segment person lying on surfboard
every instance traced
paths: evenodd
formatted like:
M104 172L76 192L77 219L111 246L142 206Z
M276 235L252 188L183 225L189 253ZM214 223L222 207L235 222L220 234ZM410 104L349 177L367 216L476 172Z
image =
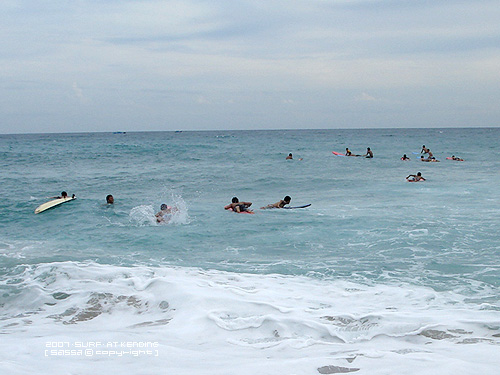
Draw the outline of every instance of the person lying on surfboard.
M68 195L66 191L62 191L60 196L56 196L48 198L50 199L64 199L62 198L67 199L68 197ZM73 194L72 197L73 199L75 196L75 194Z
M67 198L67 193L66 191L62 191L60 196L55 196L48 198L51 199L58 199Z
M286 207L284 206L290 204L291 200L291 197L289 196L285 196L283 200L280 200L280 201L273 204L269 204L266 206L260 208L262 209L281 208Z
M232 199L232 203L224 207L225 210L230 210L230 209L234 212L240 213L243 212L252 212L254 211L248 209L252 204L252 202L240 202L238 198L237 197L233 197Z
M435 159L435 157L424 158L423 154L420 159L421 161L426 162L440 162L439 160Z
M348 156L361 156L359 155L354 154L348 149L350 148L346 148L346 150L345 155Z
M412 174L411 174L408 176L406 178L407 181L412 182L424 181L426 180L423 176L422 178L421 172L418 172L416 175Z

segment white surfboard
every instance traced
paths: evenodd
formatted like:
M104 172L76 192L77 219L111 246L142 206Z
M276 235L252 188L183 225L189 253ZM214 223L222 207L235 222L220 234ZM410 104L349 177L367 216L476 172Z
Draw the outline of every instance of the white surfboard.
M37 207L34 212L37 214L42 212L46 210L57 206L63 203L76 199L75 195L72 197L60 198L49 201Z

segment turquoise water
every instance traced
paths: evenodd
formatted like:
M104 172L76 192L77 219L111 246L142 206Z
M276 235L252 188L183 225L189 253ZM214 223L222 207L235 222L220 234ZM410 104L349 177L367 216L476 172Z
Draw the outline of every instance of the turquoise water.
M165 273L174 272L177 283L225 285L230 289L232 279L245 283L245 290L258 289L262 279L262 290L277 289L284 283L298 283L296 289L310 290L318 305L325 306L321 290L330 287L339 292L332 300L358 289L370 288L369 296L352 294L342 307L362 327L363 317L394 306L402 313L391 324L407 315L413 324L411 329L380 331L388 337L425 337L426 328L444 325L449 317L437 321L435 311L422 319L420 309L436 309L456 317L456 326L436 328L437 332L471 331L480 344L479 353L486 353L499 344L500 320L500 209L498 187L500 183L500 129L411 129L175 132L14 135L0 135L2 198L0 205L0 304L3 308L0 330L13 340L44 337L43 328L48 324L62 337L73 337L62 322L78 325L78 336L87 334L98 319L114 319L119 309L125 322L134 320L139 311L118 308L121 300L106 297L111 309L99 307L95 318L82 319L82 310L97 292L84 281L102 282L102 275L112 273L105 293L136 298L144 302L139 310L150 321L162 321L163 313L176 322L174 310L162 311L162 303L138 290L115 290L123 280L140 278L147 285L158 279L173 281ZM64 190L78 199L37 215L33 212L36 207ZM198 324L200 329L218 328L212 333L224 342L234 340L227 327L209 309L200 315L211 317L213 325ZM251 202L256 215L238 215L222 209L234 197ZM309 208L292 210L259 210L261 206L278 201L286 195L292 196L292 206L311 203ZM154 216L162 202L180 208L169 223L157 224ZM374 336L342 339L345 344L367 343L368 348L354 347L365 360L376 345ZM40 370L37 359L21 365L4 353L13 374ZM331 151L343 152L346 147L361 155L369 146L376 155L371 159L334 156ZM430 148L440 163L423 163L418 160L422 144ZM227 298L215 303L204 290L192 292L205 303L213 302L217 311L228 306ZM262 305L283 297L284 305L298 297L293 290L283 288L279 297L261 300ZM249 343L255 326L237 328L252 351L261 344ZM43 355L38 343L19 348L32 358ZM195 370L197 366L172 359L178 374ZM422 183L406 183L405 176L419 172L428 180ZM473 314L477 327L459 326L473 312L484 312L487 316ZM377 374L378 365L362 363L355 368ZM83 369L98 369L97 362L78 358ZM173 344L153 336L163 346L173 345L191 351L193 345ZM289 337L311 340L316 334L296 332ZM498 359L485 360L485 374L498 365ZM348 309L370 300L370 311ZM50 358L52 374L63 360ZM215 350L231 352L222 343L211 343ZM222 361L213 360L213 373L220 373ZM115 197L114 206L104 204L107 193ZM304 366L311 364L311 352L304 353ZM464 163L445 159L452 155L463 157ZM417 371L418 367L401 365L404 372ZM242 373L250 373L256 368L249 362ZM450 348L460 339L445 338ZM112 336L114 331L102 328L101 335ZM284 339L275 345L288 347L291 342ZM445 367L440 373L451 373L457 369ZM389 294L387 303L375 296ZM298 317L299 324L306 324L309 318ZM412 161L399 160L405 152ZM320 359L310 367L315 374ZM239 316L236 307L227 316ZM223 364L229 373L233 362ZM171 322L160 326L168 332ZM294 160L284 160L291 151ZM417 307L406 312L406 304ZM29 314L31 323L21 321ZM313 308L307 303L301 309ZM255 316L265 314L257 309Z

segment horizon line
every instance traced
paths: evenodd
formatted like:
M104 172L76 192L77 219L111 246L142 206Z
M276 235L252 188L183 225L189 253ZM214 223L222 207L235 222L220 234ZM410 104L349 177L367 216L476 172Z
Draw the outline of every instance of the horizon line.
M36 132L14 133L0 133L0 136L7 135L36 135L65 134L107 134L105 133L120 135L118 134L135 133L141 133L170 132L174 133L189 132L215 132L226 131L230 132L249 131L308 131L331 130L399 130L406 129L424 130L433 129L437 130L444 129L493 129L500 128L500 124L499 126L467 126L433 127L368 127L336 128L282 128L260 129L190 129L186 130L182 129L170 130L117 130L95 131L87 131L47 132Z

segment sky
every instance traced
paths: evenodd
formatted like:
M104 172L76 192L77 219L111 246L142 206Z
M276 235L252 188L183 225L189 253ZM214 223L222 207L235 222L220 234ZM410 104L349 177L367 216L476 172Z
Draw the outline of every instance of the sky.
M275 0L2 0L0 6L0 134L10 133L246 129L408 128L442 127L500 127L500 5L498 0Z

